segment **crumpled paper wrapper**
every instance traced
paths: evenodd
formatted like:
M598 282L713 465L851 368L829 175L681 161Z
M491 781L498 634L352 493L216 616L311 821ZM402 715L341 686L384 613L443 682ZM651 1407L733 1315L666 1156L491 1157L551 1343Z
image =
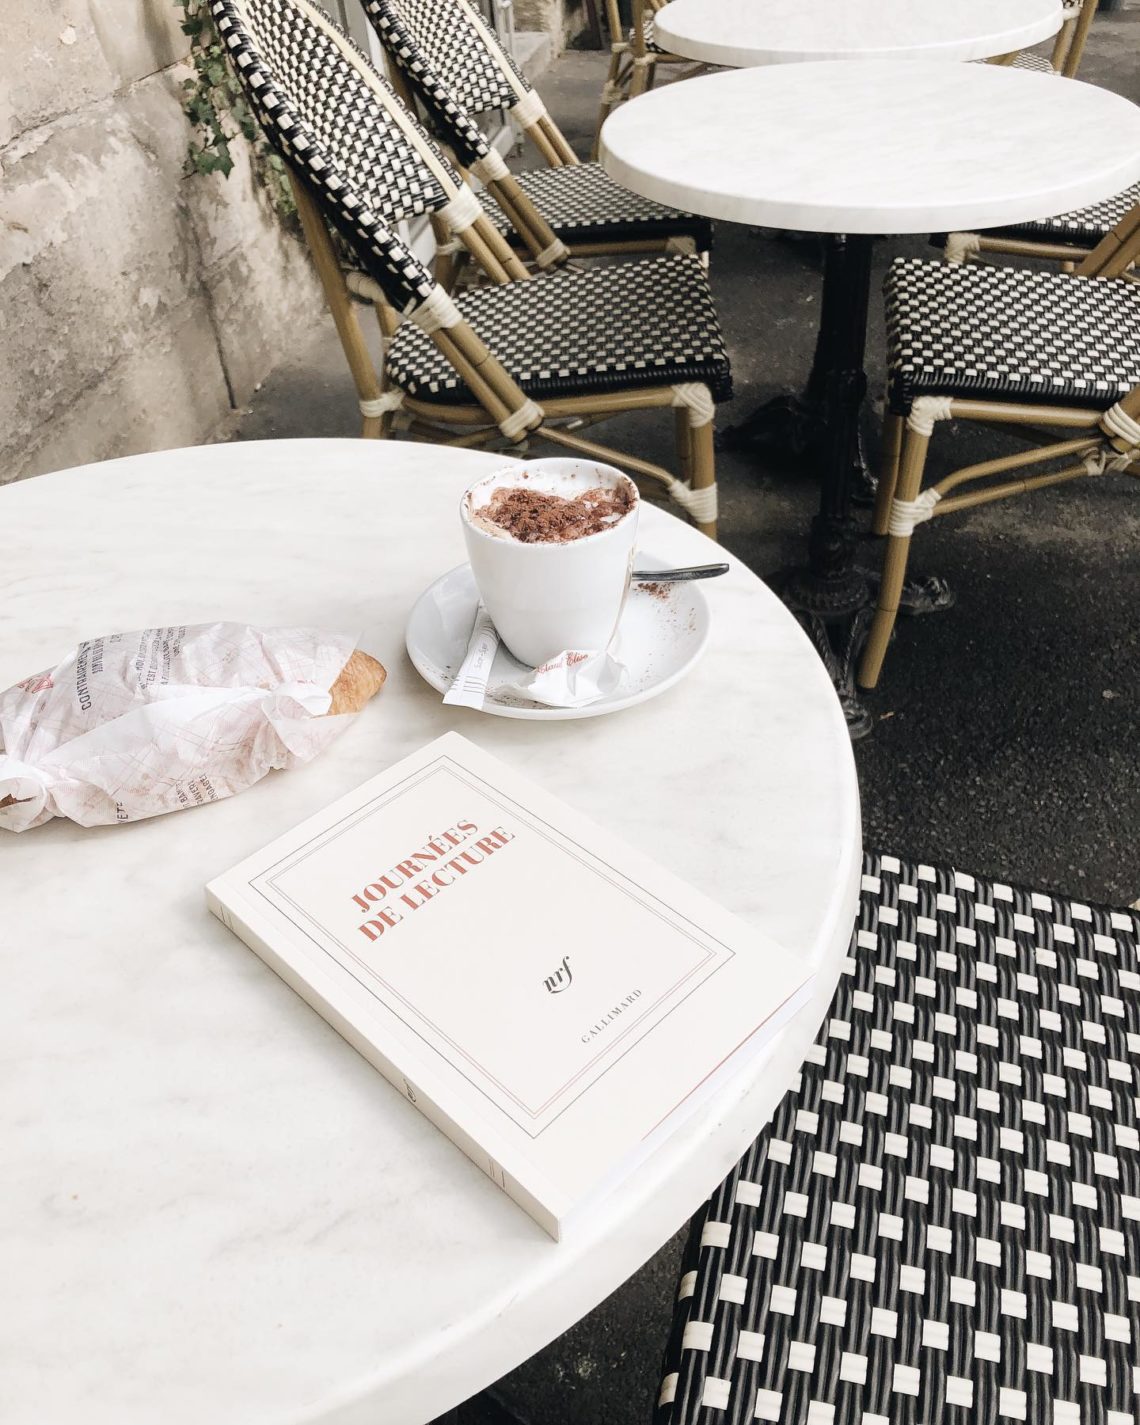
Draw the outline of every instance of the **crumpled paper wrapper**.
M611 652L603 650L566 650L536 669L503 688L534 701L554 707L575 708L587 706L615 693L621 685L625 675L625 666Z
M355 636L307 628L263 629L227 622L148 629L115 634L84 642L61 662L0 694L0 828L21 832L59 816L87 826L137 820L228 797L247 788L272 769L289 768L311 761L340 734L351 718L325 715L331 704L330 689L356 646Z

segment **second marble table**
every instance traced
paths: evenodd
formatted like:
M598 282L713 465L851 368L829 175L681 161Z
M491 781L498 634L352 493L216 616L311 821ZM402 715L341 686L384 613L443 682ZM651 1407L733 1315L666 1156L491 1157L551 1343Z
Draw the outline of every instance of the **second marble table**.
M867 383L863 368L873 235L972 230L1050 216L1106 198L1140 178L1140 109L1119 96L1086 84L1008 67L925 60L869 60L855 64L833 61L737 70L692 80L641 96L610 115L601 134L601 162L612 178L645 197L717 218L759 226L847 236L828 248L823 305L829 331L823 409L821 502L809 538L809 566L793 577L785 593L828 661L854 734L869 730L869 718L852 691L851 670L857 643L850 624L869 606L868 580L855 566L849 495L858 469L858 421Z
M1062 25L1063 11L1057 0L870 0L673 0L655 15L655 39L666 49L699 62L736 68L818 60L935 58L968 61L1007 55L1055 35Z

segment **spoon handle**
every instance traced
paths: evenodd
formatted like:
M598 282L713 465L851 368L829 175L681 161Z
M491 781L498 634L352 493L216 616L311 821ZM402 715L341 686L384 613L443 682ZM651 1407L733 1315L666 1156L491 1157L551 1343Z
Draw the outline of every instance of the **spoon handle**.
M634 582L653 582L664 583L713 578L727 573L729 569L728 563L718 563L705 565L665 570L633 570L631 577Z

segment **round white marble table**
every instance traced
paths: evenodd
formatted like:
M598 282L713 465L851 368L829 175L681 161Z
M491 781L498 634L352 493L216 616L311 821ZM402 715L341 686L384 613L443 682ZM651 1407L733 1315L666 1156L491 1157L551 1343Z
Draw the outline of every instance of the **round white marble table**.
M704 63L737 67L821 60L933 58L966 61L1005 55L1045 40L1058 32L1064 15L1057 0L900 0L673 0L654 16L655 39L664 49Z
M808 541L809 566L790 581L784 594L808 624L822 652L835 645L829 665L855 736L869 731L870 717L853 690L853 658L859 650L858 630L833 632L842 619L861 618L869 602L868 580L854 567L855 533L850 516L850 491L863 472L858 443L859 414L867 383L863 367L871 262L871 235L971 230L1048 217L1107 198L1140 178L1140 109L1120 96L1087 84L1007 67L917 59L901 65L896 60L830 61L739 69L685 81L638 97L610 114L601 131L600 158L611 178L647 198L717 218L754 225L846 236L828 245L814 386L821 403L800 426L818 435L823 462L820 504ZM763 440L769 411L762 407L750 420Z
M1052 76L1000 66L921 61L870 60L856 64L832 61L736 70L693 79L642 95L613 112L602 128L600 158L610 177L643 196L727 221L820 233L899 234L990 227L1053 215L1110 197L1140 177L1140 108L1118 95L1080 81L1058 87Z
M858 792L847 731L821 664L783 605L739 563L706 591L714 613L710 648L688 678L658 699L610 717L553 723L516 722L445 707L407 661L402 634L411 602L436 575L464 560L457 505L463 487L503 457L410 444L342 440L235 444L137 457L38 478L0 490L6 553L0 620L0 688L46 665L84 637L155 624L221 619L353 629L390 670L386 687L322 759L217 804L133 825L85 830L58 821L2 842L2 1222L5 1319L0 1388L6 1425L262 1425L266 1422L409 1425L435 1417L510 1370L592 1308L664 1244L734 1164L788 1088L837 981L848 944L861 870ZM818 970L814 999L765 1056L659 1150L580 1232L556 1245L260 961L206 912L202 889L208 878L447 728L457 728L702 887ZM694 529L647 505L639 547L679 564L727 557Z

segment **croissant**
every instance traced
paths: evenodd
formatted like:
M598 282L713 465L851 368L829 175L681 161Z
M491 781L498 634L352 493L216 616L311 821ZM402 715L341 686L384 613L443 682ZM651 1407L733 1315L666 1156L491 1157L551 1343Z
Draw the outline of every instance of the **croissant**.
M357 648L350 656L331 688L332 702L327 715L337 715L358 712L380 690L386 679L386 670L381 663Z
M339 715L357 713L380 690L386 679L386 671L381 663L357 648L350 656L330 689L332 701L327 715ZM0 798L0 809L16 804L16 799L10 795Z

